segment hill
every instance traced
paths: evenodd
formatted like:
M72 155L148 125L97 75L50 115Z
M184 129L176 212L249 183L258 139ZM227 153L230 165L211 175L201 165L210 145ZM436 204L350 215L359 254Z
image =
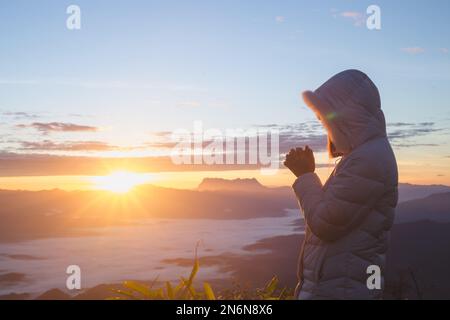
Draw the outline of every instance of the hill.
M439 222L450 222L450 192L433 194L425 198L412 200L406 202L400 203L397 207L395 222L398 223L414 222L424 220L429 220Z
M248 192L262 191L268 189L261 184L260 184L258 180L254 178L250 179L239 179L241 178L230 180L219 178L204 178L197 188L198 191L215 191Z
M450 192L450 187L443 185L415 185L407 183L399 183L398 189L399 191L399 203L411 200L416 199L424 198L432 194Z

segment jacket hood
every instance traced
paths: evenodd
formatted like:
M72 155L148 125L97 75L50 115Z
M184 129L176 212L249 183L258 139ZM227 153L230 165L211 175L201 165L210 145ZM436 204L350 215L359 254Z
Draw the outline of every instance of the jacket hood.
M380 137L386 137L386 125L384 115L381 109L381 104L379 92L377 88L367 75L360 71L356 70L347 70L335 75L313 92L309 91L303 92L303 98L305 102L317 115L327 130L330 156L335 157L345 155L364 143L369 140Z

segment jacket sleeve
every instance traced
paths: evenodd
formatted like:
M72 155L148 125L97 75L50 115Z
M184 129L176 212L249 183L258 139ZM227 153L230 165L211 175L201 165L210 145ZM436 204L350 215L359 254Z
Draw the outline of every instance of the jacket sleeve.
M376 173L377 170L368 165L366 161L351 160L332 179L324 192L319 177L314 173L310 173L300 176L295 182L293 187L300 205L303 211L306 223L310 229L316 236L325 241L335 241L347 234L356 226L361 223L386 190L383 181L383 177Z

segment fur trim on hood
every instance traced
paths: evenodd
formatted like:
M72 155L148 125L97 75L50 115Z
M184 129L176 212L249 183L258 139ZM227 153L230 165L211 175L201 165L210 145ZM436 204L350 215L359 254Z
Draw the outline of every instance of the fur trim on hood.
M328 148L330 157L336 157L348 154L354 149L360 145L372 139L386 136L386 127L384 115L381 109L381 105L380 96L377 88L367 75L360 71L356 70L347 70L333 76L315 91L306 91L302 94L305 102L317 115L327 130L328 134Z

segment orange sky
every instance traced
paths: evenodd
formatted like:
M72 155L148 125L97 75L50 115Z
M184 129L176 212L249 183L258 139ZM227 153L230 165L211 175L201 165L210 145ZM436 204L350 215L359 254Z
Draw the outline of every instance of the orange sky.
M147 183L167 187L189 189L196 188L203 178L212 177L229 179L244 178L256 178L263 184L267 186L290 186L294 181L294 177L287 169L282 169L275 175L262 175L259 170L200 171L172 172L141 174L142 179L137 179L139 183ZM44 190L56 188L68 190L93 189L100 189L103 187L96 185L95 179L91 176L40 176L26 177L0 177L0 189L25 190ZM436 166L418 166L413 163L400 163L399 171L400 175L400 182L406 182L416 184L443 184L450 185L449 174L450 162L448 165ZM332 170L331 168L318 168L316 171L324 183ZM446 172L446 175L439 175L439 172Z

